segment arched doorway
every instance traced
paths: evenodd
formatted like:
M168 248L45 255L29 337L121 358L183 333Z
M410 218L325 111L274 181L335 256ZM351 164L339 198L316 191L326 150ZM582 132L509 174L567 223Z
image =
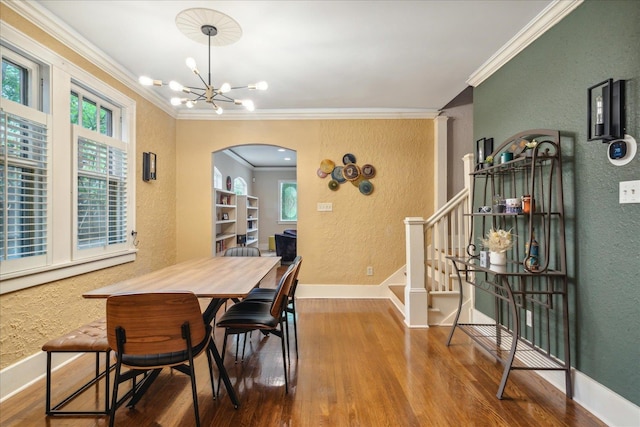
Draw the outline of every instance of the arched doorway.
M211 181L214 209L212 229L215 233L213 253L221 253L223 248L240 245L251 245L259 248L263 254L275 254L275 235L285 231L297 229L297 160L296 151L283 147L261 144L248 144L226 148L212 153L212 177ZM222 202L228 201L222 196L230 196L233 207L226 207ZM243 185L238 185L239 181L246 183L246 193L242 194Z

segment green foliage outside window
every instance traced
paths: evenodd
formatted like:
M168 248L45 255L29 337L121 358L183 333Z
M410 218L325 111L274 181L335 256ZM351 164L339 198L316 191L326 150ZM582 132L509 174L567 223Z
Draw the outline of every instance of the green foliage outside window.
M2 61L2 97L18 103L24 104L26 103L24 87L24 80L26 77L26 70L4 59Z

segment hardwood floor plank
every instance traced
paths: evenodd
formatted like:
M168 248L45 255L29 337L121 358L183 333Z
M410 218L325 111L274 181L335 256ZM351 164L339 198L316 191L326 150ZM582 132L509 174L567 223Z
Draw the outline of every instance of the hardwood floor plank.
M503 401L495 397L503 368L462 334L456 334L450 347L444 346L450 328L408 329L390 302L385 300L310 300L297 301L300 358L296 361L292 347L289 394L285 394L280 339L255 333L247 344L245 360L234 363L236 339L230 339L224 362L241 401L241 407L235 411L223 389L218 400L213 400L205 356L196 360L198 396L202 424L209 426L474 426L604 426L602 422L532 372L520 371L512 372ZM116 415L116 426L189 426L195 424L188 376L165 370L134 410L121 407ZM22 426L80 427L108 425L108 417L46 417L44 413L44 379L0 405L0 426ZM93 358L84 356L56 373L55 387L60 393L71 388L63 377L71 377L79 384L92 374ZM96 407L103 403L101 383L72 405L78 407ZM216 331L216 341L221 349L222 331Z

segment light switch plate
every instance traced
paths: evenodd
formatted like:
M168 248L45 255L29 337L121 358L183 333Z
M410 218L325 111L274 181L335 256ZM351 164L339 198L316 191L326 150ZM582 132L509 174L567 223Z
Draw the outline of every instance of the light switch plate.
M332 211L332 203L328 202L330 203L317 203L317 211L323 211L328 212Z
M619 204L636 203L640 203L640 180L633 181L624 181L619 183Z

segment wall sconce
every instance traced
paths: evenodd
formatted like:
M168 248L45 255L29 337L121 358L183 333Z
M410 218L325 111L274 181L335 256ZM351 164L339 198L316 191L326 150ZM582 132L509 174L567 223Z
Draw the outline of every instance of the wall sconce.
M143 152L143 181L156 180L156 154L151 152Z
M493 149L493 138L482 138L476 141L476 169L483 169L486 162L487 157L491 156Z
M601 140L606 143L616 139L620 139L624 138L625 132L625 80L619 80L614 82L613 79L609 79L588 88L588 141Z

